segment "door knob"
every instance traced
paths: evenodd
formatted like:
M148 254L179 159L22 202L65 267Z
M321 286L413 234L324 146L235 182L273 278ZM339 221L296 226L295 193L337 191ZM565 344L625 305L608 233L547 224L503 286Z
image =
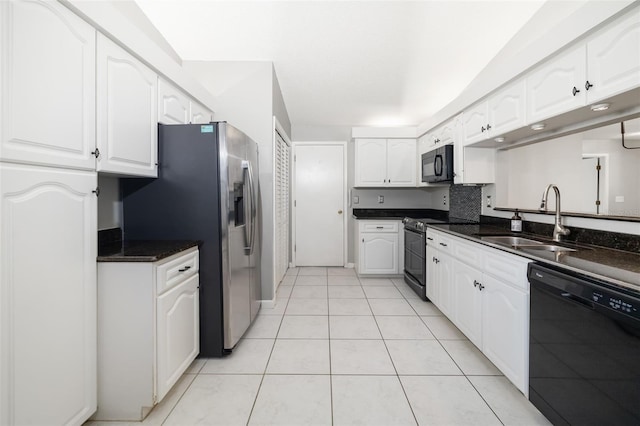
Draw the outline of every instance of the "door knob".
M342 214L344 212L342 210L338 210L338 214Z

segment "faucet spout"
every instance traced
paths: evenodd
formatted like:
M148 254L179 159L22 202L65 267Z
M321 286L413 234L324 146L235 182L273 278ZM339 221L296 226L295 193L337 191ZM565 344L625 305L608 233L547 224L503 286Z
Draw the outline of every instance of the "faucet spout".
M570 234L570 230L563 226L561 222L561 198L559 188L554 184L549 184L543 193L540 210L543 211L547 211L548 201L548 194L550 189L553 188L555 193L555 223L553 233L553 241L560 242L562 237Z

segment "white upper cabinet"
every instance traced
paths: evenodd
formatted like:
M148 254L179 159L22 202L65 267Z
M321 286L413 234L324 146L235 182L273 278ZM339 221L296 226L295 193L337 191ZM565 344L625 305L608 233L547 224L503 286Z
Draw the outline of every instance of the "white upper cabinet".
M387 186L412 187L416 186L416 143L415 139L389 139L387 142Z
M170 83L159 77L158 82L158 122L165 124L187 124L190 120L190 102L188 97L185 93L178 89Z
M355 142L355 186L372 186L381 187L386 185L387 144L385 139L357 139Z
M157 177L157 75L133 56L104 36L99 35L97 45L97 115L98 119L97 144L100 152L97 163L97 171L127 176L138 176Z
M526 92L525 79L520 79L508 85L489 97L488 102L488 120L487 124L488 132L488 137L494 137L519 128L526 125L526 104L525 100Z
M209 123L212 119L212 115L211 111L190 97L172 84L161 78L158 78L158 122L165 124L184 124L191 123L200 124Z
M96 380L96 320L97 197L92 191L96 189L97 177L95 172L60 169L19 164L0 163L0 210L2 214L0 248L0 298L2 305L0 312L0 352L2 356L0 367L0 425L43 425L82 424L96 409L97 387Z
M95 158L92 154L95 148L95 43L96 31L89 25L56 1L0 1L1 81L0 95L1 113L0 160L91 170L95 170Z
M587 102L592 103L640 86L640 12L636 11L610 25L587 42L587 82L584 83L584 87L587 91Z
M211 122L213 119L213 113L201 104L197 102L192 100L190 103L190 122L196 124L205 124Z
M545 63L527 76L527 93L528 115L527 119L529 123L535 123L585 105L586 95L584 87L586 79L586 45L581 44Z
M355 187L416 187L416 139L356 139L355 144Z
M466 145L486 139L488 136L487 126L489 122L488 101L481 101L481 102L464 111L462 120L463 126L463 145Z

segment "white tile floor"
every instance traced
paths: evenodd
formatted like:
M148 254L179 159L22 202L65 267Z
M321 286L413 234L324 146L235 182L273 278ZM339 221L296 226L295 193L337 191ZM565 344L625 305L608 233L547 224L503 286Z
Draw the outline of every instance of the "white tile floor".
M220 359L197 359L169 394L141 424L148 425L394 425L549 425L547 421L527 400L435 306L418 298L401 279L358 279L352 269L312 267L289 270L278 291L276 306L272 309L263 309L255 322L230 356ZM94 426L106 426L107 422L88 422ZM112 425L125 426L123 421Z

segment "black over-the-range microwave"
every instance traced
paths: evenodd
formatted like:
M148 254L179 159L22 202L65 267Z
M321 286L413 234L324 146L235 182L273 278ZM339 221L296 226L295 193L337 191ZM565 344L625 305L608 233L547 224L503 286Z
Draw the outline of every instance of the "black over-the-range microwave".
M452 182L454 173L453 168L453 145L446 145L422 154L422 182L428 183L445 182Z

